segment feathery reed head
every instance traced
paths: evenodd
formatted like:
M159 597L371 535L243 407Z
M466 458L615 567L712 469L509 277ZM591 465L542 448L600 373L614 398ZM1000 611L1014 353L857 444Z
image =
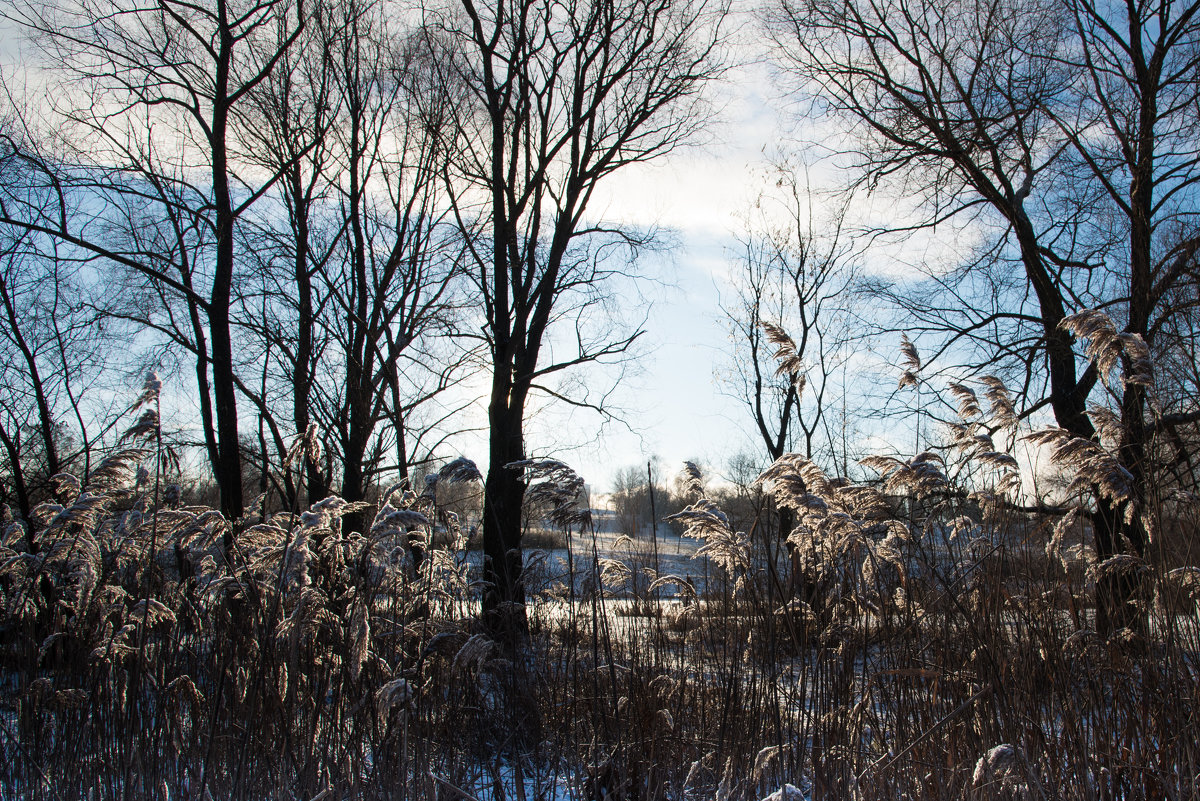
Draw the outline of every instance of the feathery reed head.
M685 461L682 473L684 480L684 486L687 491L697 497L704 497L705 493L703 483L703 476L699 467L693 461Z
M921 368L921 361L917 350L914 344L906 334L901 334L901 363L902 373L898 383L898 388L902 389L909 386L918 387L917 374Z
M1023 777L1022 757L1018 749L1011 744L1005 743L992 748L978 760L973 776L973 783L978 787L996 785L1005 790L1015 789Z
M1118 332L1111 318L1105 312L1095 309L1088 309L1062 319L1059 327L1069 332L1078 340L1086 340L1085 355L1096 367L1103 381L1111 388L1115 387L1113 375L1121 369L1123 357L1127 362L1128 366L1121 380L1127 384L1150 385L1153 381L1153 364L1149 350L1144 340L1138 334Z
M529 502L546 504L550 509L549 516L554 523L565 528L574 525L587 525L591 520L590 509L581 508L578 503L585 486L585 481L563 462L552 459L528 459L507 464L506 468L525 471L525 480L530 483L525 495Z
M945 464L941 456L928 450L905 461L893 457L874 455L860 459L859 463L876 471L884 481L885 489L889 492L911 492L919 498L949 489L949 482L944 471Z
M465 457L458 457L440 468L437 474L439 481L445 481L449 483L457 483L483 481L482 476L476 464L471 460Z
M1087 493L1093 485L1097 487L1101 495L1116 504L1126 504L1126 518L1130 518L1134 510L1130 502L1133 498L1133 476L1119 461L1117 457L1096 443L1073 435L1058 427L1047 427L1025 435L1024 439L1037 445L1049 448L1052 461L1068 469L1074 476L1067 492Z
M768 342L777 348L773 356L779 363L776 370L776 375L786 375L790 377L798 393L802 393L805 382L803 362L799 355L795 342L782 327L763 320L761 324L767 335Z
M981 409L975 392L968 387L958 382L951 382L948 386L949 391L956 401L958 414L964 421L981 415Z
M702 540L702 544L695 556L706 556L722 567L728 575L749 565L749 543L744 533L734 531L726 514L712 500L702 498L680 512L666 517L666 521L679 522L684 528L684 535Z
M149 371L146 376L143 385L141 393L133 405L134 409L144 405L153 404L159 400L162 388L162 382L158 375L155 371Z
M1017 414L1008 389L1001 379L993 375L987 375L979 379L985 388L984 397L989 403L990 416L995 425L1007 429L1015 429L1020 421Z

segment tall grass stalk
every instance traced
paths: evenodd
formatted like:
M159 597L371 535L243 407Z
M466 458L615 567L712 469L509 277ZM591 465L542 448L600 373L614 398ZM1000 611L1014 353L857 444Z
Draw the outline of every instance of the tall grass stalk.
M437 482L478 482L478 471L463 459L451 464L421 496L399 487L381 493L366 533L346 529L342 519L367 507L328 497L307 510L255 511L226 548L231 522L162 488L163 447L150 428L150 447L114 453L86 477L58 476L59 497L22 522L6 516L0 541L1 795L7 798L386 798L759 799L790 783L811 798L1193 798L1200 769L1200 570L1185 543L1196 525L1197 508L1180 499L1151 510L1163 538L1149 558L1094 559L1084 513L1019 508L1012 496L1014 464L969 424L957 452L866 460L882 474L878 484L856 485L829 478L814 462L788 454L762 474L761 484L797 521L786 548L761 518L740 531L689 468L694 503L671 519L696 543L688 576L660 573L665 562L629 543L607 551L589 514L575 505L581 482L565 465L547 460L519 464L567 544L563 554L528 554L529 635L515 644L494 643L479 625L478 566L457 518L438 506ZM1145 628L1097 635L1094 585L1117 573L1137 576ZM1004 414L1006 394L992 381L987 398ZM449 533L434 545L435 521Z

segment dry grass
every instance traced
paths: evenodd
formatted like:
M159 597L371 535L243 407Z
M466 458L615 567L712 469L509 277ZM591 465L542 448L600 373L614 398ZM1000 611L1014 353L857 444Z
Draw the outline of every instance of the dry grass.
M1194 568L1161 572L1142 563L1083 565L1031 546L1037 520L964 521L950 499L917 524L882 517L864 494L870 518L841 503L869 490L828 485L825 497L781 498L807 514L794 540L803 581L794 597L786 596L755 538L728 530L712 502L698 504L684 515L708 553L706 592L696 599L666 580L637 599L643 615L624 615L627 577L573 538L575 569L596 578L573 595L565 577L543 573L532 589L530 638L516 650L502 648L475 629L476 600L464 548L423 552L415 564L408 531L437 513L416 498L392 496L367 536L341 530L338 519L352 508L333 499L303 513L252 521L224 553L225 521L211 509L155 505L146 485L121 480L145 453L114 458L101 487L42 509L32 534L10 523L3 554L6 765L0 775L5 797L159 797L165 785L171 797L300 798L331 788L337 797L448 797L453 786L473 795L561 792L569 797L758 798L789 781L820 798L1109 797L1193 797L1198 713L1196 669L1200 630ZM1151 640L1122 631L1104 640L1091 631L1091 584L1104 569L1144 572Z
M583 517L569 509L575 480L561 465L527 465L545 473L539 491L571 529L568 568L530 559L529 639L506 647L476 628L479 588L469 567L467 537L431 494L385 492L366 534L345 530L340 519L358 508L332 497L305 511L262 515L231 525L212 508L179 505L161 486L162 451L153 419L138 434L140 448L116 453L84 478L60 477L58 503L43 505L28 525L6 519L0 552L1 795L6 798L454 798L757 799L789 783L817 799L1194 798L1200 791L1200 570L1190 561L1194 514L1173 505L1153 559L1094 560L1081 514L1034 516L949 477L972 474L937 454L873 460L889 493L832 479L810 461L788 455L763 474L763 484L799 521L784 543L767 516L739 531L714 500L700 495L673 519L700 542L692 580L655 573L637 548L601 555ZM1095 633L1095 584L1117 574L1136 577L1146 630ZM959 455L1001 483L1014 465L995 463L996 448L974 436ZM440 481L475 481L478 474L456 461ZM1002 388L988 383L987 401L1010 419ZM956 390L959 407L978 417L980 404ZM444 544L430 545L434 520Z

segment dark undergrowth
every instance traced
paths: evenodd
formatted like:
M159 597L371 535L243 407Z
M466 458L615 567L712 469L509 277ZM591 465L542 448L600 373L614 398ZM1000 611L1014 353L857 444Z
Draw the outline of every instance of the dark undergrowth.
M817 798L1190 798L1198 791L1198 569L1123 558L1098 564L1077 544L1085 530L1052 532L1053 520L999 513L981 520L964 517L960 495L932 492L902 520L876 490L824 481L815 466L797 458L777 465L767 480L803 517L787 549L764 523L743 535L703 496L678 518L701 545L695 580L652 574L639 585L630 566L593 552L586 527L570 537L574 581L557 560L530 560L529 636L502 645L477 626L477 589L456 519L438 512L434 494L389 493L367 534L344 531L339 520L356 507L331 498L304 512L243 521L237 536L219 512L155 501L152 451L116 454L83 483L60 478L61 503L42 506L31 525L7 524L3 556L3 796L13 798L401 798L759 798L789 782ZM1095 632L1093 588L1107 570L1137 577L1143 627ZM457 533L457 546L425 549L422 537L434 519Z
M164 487L166 461L155 425L138 425L145 447L116 452L85 477L56 476L58 501L42 504L28 522L5 518L0 546L0 797L37 799L688 799L757 799L793 786L776 798L859 799L1189 799L1200 795L1200 570L1192 553L1198 506L1178 493L1144 519L1157 538L1145 556L1095 557L1086 507L1022 511L1013 502L1017 468L975 424L961 425L950 453L864 460L882 479L868 486L831 478L804 457L785 455L759 478L774 500L741 531L713 500L690 464L687 484L695 503L669 518L697 543L692 571L669 575L645 547L601 554L585 511L574 507L582 481L557 461L524 463L532 489L559 523L566 556L526 553L527 634L498 638L480 626L477 560L455 514L439 506L439 487L478 483L478 471L466 459L447 464L420 495L395 487L370 506L330 497L305 510L253 513L233 525L214 509L183 504L177 487ZM1104 588L1122 590L1121 618L1095 613ZM1102 464L1103 451L1094 445L1085 468ZM368 518L364 533L342 522Z

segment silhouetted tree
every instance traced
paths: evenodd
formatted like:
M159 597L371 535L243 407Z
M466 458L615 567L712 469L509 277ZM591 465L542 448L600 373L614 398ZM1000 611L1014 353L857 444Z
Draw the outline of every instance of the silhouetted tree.
M596 324L600 287L613 270L614 248L642 245L643 233L616 230L588 217L588 205L600 181L626 166L660 156L691 136L703 123L700 87L721 73L720 45L724 7L704 0L619 0L615 2L508 0L486 5L464 0L460 6L446 9L431 21L446 82L460 101L456 123L463 133L453 177L456 213L471 242L469 262L484 320L483 328L491 374L488 408L489 464L485 485L484 542L486 561L485 613L498 630L524 629L520 515L524 488L521 475L505 466L525 457L524 418L529 396L546 376L583 363L620 358L640 332L615 334ZM547 345L557 337L563 348L551 353Z
M271 73L305 28L306 14L303 2L214 0L198 3L161 0L133 8L121 3L101 0L81 3L17 2L6 5L6 16L38 43L46 66L61 76L54 112L73 135L65 140L68 152L48 157L43 149L21 148L10 138L5 158L23 161L25 182L6 188L0 223L53 237L61 243L136 272L165 301L182 305L182 321L164 308L158 330L183 341L194 354L205 445L221 494L221 510L234 520L243 512L243 493L231 316L236 255L234 234L240 219L279 174L251 185L249 175L239 171L231 151L232 131L249 96Z
M1197 3L1096 4L1081 0L1060 4L1033 0L865 3L854 0L784 0L770 17L779 57L814 89L819 104L849 121L860 132L859 175L869 189L896 177L922 201L919 217L890 227L905 230L936 227L952 220L999 234L957 270L929 272L928 281L911 291L890 286L881 290L911 313L911 328L942 334L941 353L966 351L973 370L1001 370L1016 378L1028 414L1048 405L1060 427L1085 440L1098 437L1088 406L1103 378L1094 364L1084 364L1064 319L1087 308L1104 307L1125 331L1154 346L1157 333L1180 308L1164 302L1176 287L1193 279L1196 250L1195 189L1197 179ZM1134 497L1119 508L1098 492L1092 521L1101 558L1126 550L1141 554L1145 546L1148 421L1145 385L1131 380L1116 395L1121 418L1120 462L1133 478ZM1116 591L1101 587L1101 628L1122 624L1133 613Z

